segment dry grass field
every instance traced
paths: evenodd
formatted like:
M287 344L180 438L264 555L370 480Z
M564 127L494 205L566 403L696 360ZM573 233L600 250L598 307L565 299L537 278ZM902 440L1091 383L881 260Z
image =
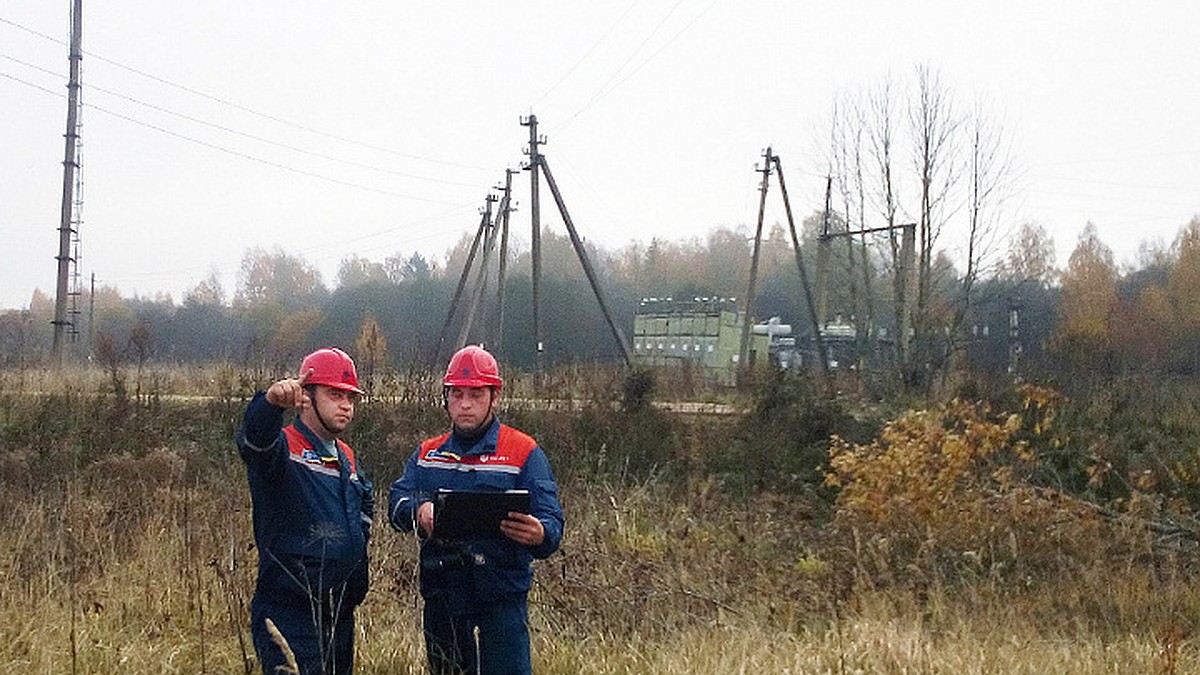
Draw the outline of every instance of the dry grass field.
M1195 631L1200 615L1200 586L1191 552L1157 550L1138 528L1084 523L1067 508L1045 522L1039 510L1018 511L1041 528L1036 536L1017 529L992 539L1006 551L961 550L953 565L927 552L948 539L935 522L924 528L914 555L905 558L898 524L890 538L870 529L862 507L846 500L818 506L812 497L767 490L746 499L728 495L721 482L681 458L675 466L642 473L592 470L557 451L552 456L559 473L569 529L561 553L538 564L531 608L535 673L1200 673ZM251 377L230 373L203 381L200 374L158 375L117 395L107 374L68 378L4 373L0 393L0 577L0 673L258 673L246 626L255 562L245 477L231 440ZM372 590L358 614L357 672L423 673L413 539L392 532L380 519L371 542ZM421 432L440 423L440 410L417 396L401 420L389 410L365 411L356 445L372 473L381 497ZM543 420L528 412L515 414L557 440L572 428L570 419ZM713 440L708 433L683 431L684 444ZM187 387L203 400L170 400ZM1036 502L1036 498L1015 490L1002 496Z

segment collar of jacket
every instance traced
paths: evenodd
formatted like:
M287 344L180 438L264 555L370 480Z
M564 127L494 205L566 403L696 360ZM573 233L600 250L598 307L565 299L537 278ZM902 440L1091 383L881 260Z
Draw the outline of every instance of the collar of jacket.
M292 424L308 441L312 446L313 449L323 456L328 446L321 438L297 417ZM343 462L342 449L339 439L336 438L332 441L335 449L335 458L341 463Z
M493 415L492 421L485 431L480 435L468 438L452 430L450 436L451 442L460 450L459 454L463 456L471 455L494 454L498 441L499 432L501 424L498 416Z

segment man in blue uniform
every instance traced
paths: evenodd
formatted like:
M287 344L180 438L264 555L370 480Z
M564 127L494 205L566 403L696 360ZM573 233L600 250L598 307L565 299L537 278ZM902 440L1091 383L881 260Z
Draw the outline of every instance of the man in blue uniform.
M451 431L422 442L389 492L389 521L400 532L415 532L420 540L420 589L424 602L424 634L430 671L436 674L473 673L490 675L530 673L531 666L526 598L532 582L532 560L547 558L559 548L565 522L551 468L544 452L533 438L500 422L495 411L503 384L495 358L479 346L467 346L452 356L443 381L443 399L452 425ZM502 537L452 541L434 537L434 501L438 489L478 491L526 490L529 494L529 513L509 512L499 525Z
M303 360L298 377L279 380L256 394L248 406L236 442L246 466L253 507L254 536L259 558L255 592L251 605L251 629L255 648L264 673L273 674L288 663L282 647L267 628L270 620L293 653L301 675L349 674L353 668L354 610L367 593L367 547L374 508L372 488L349 445L339 439L352 420L361 391L352 359L339 349L327 348L315 351ZM282 423L286 409L299 409L294 422L285 428Z

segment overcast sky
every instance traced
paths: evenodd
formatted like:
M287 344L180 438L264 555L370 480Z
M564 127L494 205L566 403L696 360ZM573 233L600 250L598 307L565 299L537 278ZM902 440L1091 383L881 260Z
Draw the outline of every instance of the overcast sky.
M834 97L892 80L908 82L918 64L930 67L965 109L979 101L1009 136L1019 181L1000 222L1009 227L1036 221L1053 234L1062 266L1086 222L1093 222L1120 262L1133 263L1143 241L1167 244L1200 209L1200 2L1056 0L805 3L794 0L615 0L611 2L379 2L329 3L129 0L89 4L84 0L82 273L129 296L167 291L176 299L214 271L232 296L241 259L248 247L281 248L318 266L331 286L340 260L352 253L378 261L397 252L440 258L462 237L475 232L484 198L523 157L529 131L518 120L534 112L549 143L542 147L581 235L613 250L633 240L701 238L717 226L754 226L758 202L756 165L768 145L783 159L794 211L802 215L823 207L825 136ZM3 0L0 17L0 308L27 307L35 288L54 294L62 186L70 0ZM528 242L528 173L516 177L516 233ZM543 223L564 231L543 186ZM774 194L768 224L785 217Z

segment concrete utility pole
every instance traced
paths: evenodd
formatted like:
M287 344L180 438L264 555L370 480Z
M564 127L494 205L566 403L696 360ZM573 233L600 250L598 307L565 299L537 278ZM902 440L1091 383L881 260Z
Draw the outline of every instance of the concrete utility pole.
M88 319L87 348L87 353L92 354L95 347L94 337L95 315L95 289L96 279L94 271L90 278L89 311Z
M632 356L622 331L615 323L583 244L570 217L564 200L555 182L546 158L537 148L547 142L536 134L536 116L531 114L528 118L521 120L521 125L530 127L530 141L526 153L531 157L527 167L531 172L532 178L531 189L533 240L531 249L533 268L533 316L538 365L541 369L544 346L541 336L540 299L541 250L540 245L540 207L538 189L538 171L544 173L560 214L568 230L571 242L607 323L620 347L627 366L632 366Z
M529 127L529 145L525 152L529 157L527 168L531 175L531 221L532 233L531 242L533 325L537 367L541 370L544 347L542 339L542 327L540 313L541 250L540 233L539 171L541 166L541 154L537 147L545 143L545 139L538 136L536 115L532 114L527 118L519 122L524 126Z
M490 224L491 195L488 196L479 227L471 245L470 250L444 322L440 332L433 357L435 363L439 361L447 332L460 300L481 241Z
M780 157L773 155L768 158L769 162L773 161L777 173L790 231L798 272L814 332L814 338L828 392L832 392L830 381L829 361L807 274L801 253L800 243L791 208Z
M74 201L75 172L77 168L78 113L80 85L80 65L82 58L82 0L74 0L71 19L70 76L68 87L68 106L65 139L63 186L59 232L59 252L57 256L57 281L52 352L55 359L61 364L64 356L64 335L70 321L67 317L67 306L69 291L68 283L72 261L71 248L72 236L75 232L72 223Z
M763 168L758 170L763 176L760 185L760 200L747 293L744 302L744 316L740 342L738 370L745 372L748 367L749 338L752 320L753 302L756 291L758 269L765 209L765 204L769 183L769 178L772 170L771 165L772 150L769 146L764 153L765 162Z
M505 184L500 213L501 221L501 238L498 269L498 279L496 313L494 341L495 354L502 354L504 318L505 289L508 253L509 229L510 214L514 209L511 202L513 169L506 169Z
M468 308L468 312L461 328L457 343L460 347L467 344L479 306L486 291L491 254L495 246L499 216L498 211L494 222L489 222L488 230L486 234L482 256L476 278L476 282ZM495 195L489 194L486 198L486 207L485 218L492 221L492 204L498 200Z

